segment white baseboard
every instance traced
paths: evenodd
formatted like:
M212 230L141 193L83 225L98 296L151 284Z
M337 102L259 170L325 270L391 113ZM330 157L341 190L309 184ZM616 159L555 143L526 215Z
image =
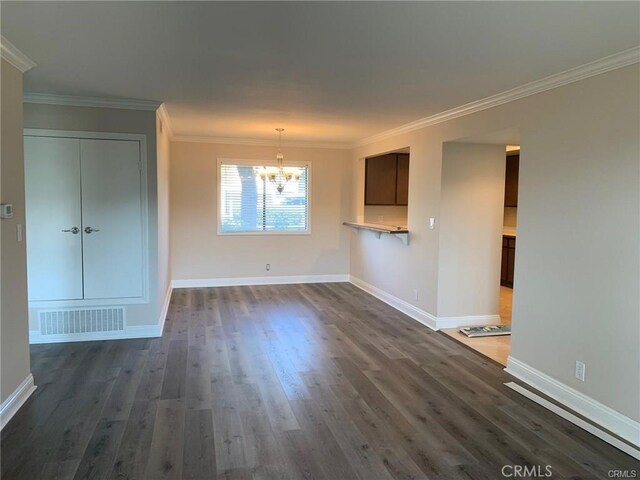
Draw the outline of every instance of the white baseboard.
M4 427L36 389L36 388L32 374L29 374L14 391L0 406L0 430L4 428Z
M126 339L143 338L153 338L158 337L162 335L162 330L160 325L156 324L157 325L145 325L127 326L125 332L125 336L121 337Z
M640 460L640 450L599 428L593 424L588 422L567 410L527 389L514 382L506 382L504 385L547 409L608 443L639 460Z
M475 316L444 317L437 317L437 323L436 325L437 329L459 328L464 327L470 327L492 325L497 325L501 323L501 319L500 315L479 315Z
M169 285L158 319L158 323L154 325L127 325L124 331L110 332L95 332L52 335L42 335L39 330L33 330L29 331L29 344L61 343L91 341L114 340L146 338L153 338L162 336L163 329L171 298L173 288Z
M624 439L640 449L640 423L620 413L584 394L564 384L542 372L509 355L505 371L530 386L600 426Z
M59 343L90 341L115 340L159 337L163 333L159 325L140 325L138 326L127 326L124 331L114 332L95 332L68 334L52 335L41 335L40 331L36 330L29 331L29 344L36 344Z
M167 316L173 290L173 286L169 284L165 297L160 313L160 316L158 321L159 337L163 334L164 325Z
M345 274L332 274L330 275L310 275L288 276L239 277L227 278L191 279L180 279L172 281L172 287L176 289L181 288L199 288L231 286L267 285L290 284L315 283L324 283L349 282L349 275Z
M434 330L438 330L437 323L437 318L431 314L421 309L370 284L354 276L350 276L349 281L357 287L386 303L424 325Z
M500 315L494 315L471 316L451 317L437 317L399 298L354 276L350 276L350 282L354 285L395 308L403 313L434 330L438 330L448 328L457 328L471 326L480 326L496 324L500 324Z

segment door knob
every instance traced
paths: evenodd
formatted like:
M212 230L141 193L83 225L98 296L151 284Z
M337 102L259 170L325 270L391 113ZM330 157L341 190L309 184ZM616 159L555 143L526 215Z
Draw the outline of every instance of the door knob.
M76 234L78 234L80 230L78 227L74 227L70 229L63 229L62 232L69 232L75 235Z
M84 231L86 234L91 234L93 232L98 232L101 230L97 229L93 229L92 227L86 227L85 226Z

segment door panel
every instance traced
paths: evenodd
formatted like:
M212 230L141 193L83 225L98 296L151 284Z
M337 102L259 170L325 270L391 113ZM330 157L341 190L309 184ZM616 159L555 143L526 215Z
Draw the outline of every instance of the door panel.
M84 298L89 299L139 297L143 296L143 266L141 182L139 142L133 141L105 140L88 140L80 139L82 189L84 281Z
M24 140L27 242L28 280L29 301L83 299L82 263L82 234L62 231L81 227L80 158L80 144L79 139L46 137L34 137L26 136Z

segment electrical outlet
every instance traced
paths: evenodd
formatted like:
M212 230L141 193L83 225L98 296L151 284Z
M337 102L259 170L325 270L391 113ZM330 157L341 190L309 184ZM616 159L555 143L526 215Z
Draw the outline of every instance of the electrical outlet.
M384 216L382 215L378 215L377 217L377 221L379 222L383 222L384 220Z
M270 271L270 264L267 263L265 269L266 267L266 271Z
M418 289L414 289L413 292L413 300L416 301L418 300Z
M575 377L581 381L585 382L586 367L585 363L584 363L580 361L576 361L575 366Z

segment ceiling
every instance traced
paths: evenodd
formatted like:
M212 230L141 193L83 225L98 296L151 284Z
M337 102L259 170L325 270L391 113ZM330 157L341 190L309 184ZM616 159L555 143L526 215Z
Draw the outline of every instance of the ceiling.
M25 75L25 91L84 96L117 97L165 101L175 134L262 139L275 139L275 127L285 127L285 140L350 143L380 132L575 67L640 44L640 2L156 2L1 2L1 33L38 65Z

